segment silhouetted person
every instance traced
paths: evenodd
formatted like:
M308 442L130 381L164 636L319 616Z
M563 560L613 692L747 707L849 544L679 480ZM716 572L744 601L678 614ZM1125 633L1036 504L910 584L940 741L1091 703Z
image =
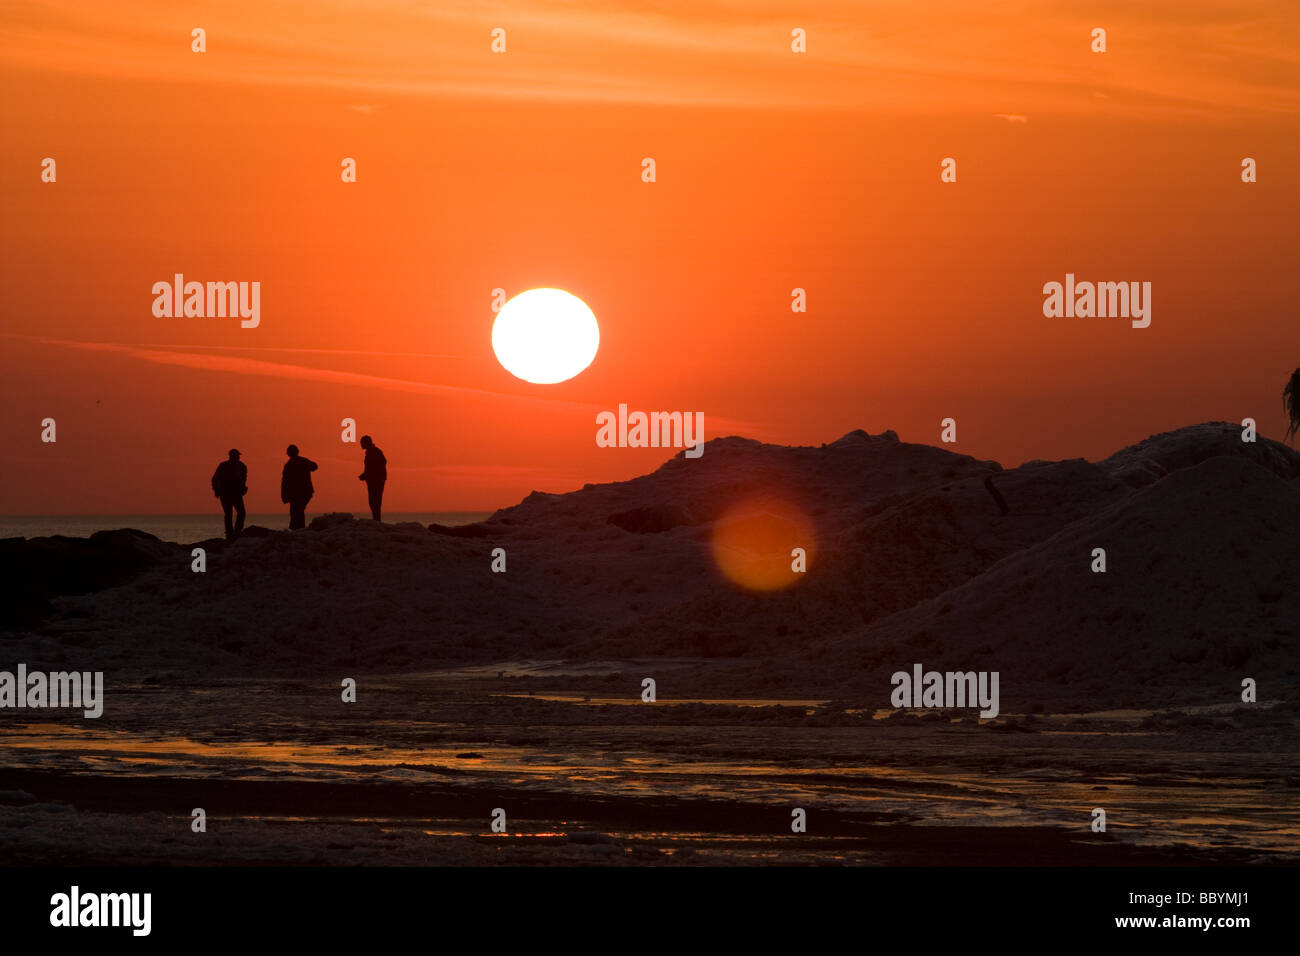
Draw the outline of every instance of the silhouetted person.
M358 479L367 482L369 505L374 520L381 521L382 498L387 476L386 469L386 459L381 450L373 442L370 436L366 435L361 438L360 443L365 450L364 469Z
M305 527L305 509L314 493L310 474L318 468L316 463L300 455L298 447L292 444L286 450L289 460L285 463L282 474L281 494L282 502L290 505L290 529L299 529Z
M237 538L242 531L246 515L243 497L247 492L247 468L240 460L240 452L236 449L231 449L228 454L228 459L219 463L211 479L212 488L216 497L220 500L224 512L225 538L231 540ZM232 526L232 510L236 516Z

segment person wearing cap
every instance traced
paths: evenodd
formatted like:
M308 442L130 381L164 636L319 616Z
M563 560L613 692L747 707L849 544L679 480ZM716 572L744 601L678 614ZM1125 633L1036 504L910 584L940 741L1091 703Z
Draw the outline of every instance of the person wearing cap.
M247 468L240 460L240 452L236 449L230 449L227 460L219 463L212 477L211 482L214 494L220 501L224 512L225 536L227 540L235 540L243 530L246 513L243 497L247 492ZM232 524L232 510L235 516Z

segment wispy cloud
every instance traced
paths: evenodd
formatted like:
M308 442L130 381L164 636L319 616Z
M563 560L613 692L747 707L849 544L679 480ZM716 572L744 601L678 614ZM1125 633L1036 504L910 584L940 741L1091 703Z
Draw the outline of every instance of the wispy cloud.
M4 337L48 346L115 355L146 362L216 373L259 376L294 381L307 381L352 387L360 387L413 394L468 399L555 410L566 408L594 421L595 413L617 406L617 402L603 403L581 402L538 395L527 395L310 366L230 355L220 355L128 344L68 340L5 333ZM711 435L736 434L760 437L768 432L765 427L749 421L708 415Z
M228 345L156 343L137 343L134 347L150 349L281 353L413 358L463 359L467 356L461 354L415 352L409 351L345 349L333 348L283 347L267 346L232 346Z
M0 23L0 62L40 70L212 82L304 85L355 91L359 100L348 109L373 114L384 94L723 105L745 107L902 112L958 112L990 99L1018 102L1037 112L1102 110L1156 114L1195 110L1300 112L1300 45L1293 0L1163 0L1107 14L1111 53L1085 54L1095 16L1066 4L1005 0L994 14L968 0L896 1L863 5L860 0L829 0L793 13L784 0L631 0L614 4L602 0L459 2L420 5L398 0L315 0L308 15L298 5L232 0L202 14L178 10L160 14L156 0L123 0L103 6L79 0L46 0L9 9ZM186 61L191 21L203 20L210 49L202 61ZM507 54L490 53L490 30L507 30ZM807 53L790 50L791 29L807 31ZM1091 93L1101 85L1111 99L1102 107Z
M93 352L108 353L157 364L175 366L210 372L258 376L299 381L308 381L409 393L463 398L467 396L499 401L550 406L565 406L595 413L598 405L538 396L524 395L341 370L229 355L220 355L126 344L56 339L26 336L9 336L45 345Z

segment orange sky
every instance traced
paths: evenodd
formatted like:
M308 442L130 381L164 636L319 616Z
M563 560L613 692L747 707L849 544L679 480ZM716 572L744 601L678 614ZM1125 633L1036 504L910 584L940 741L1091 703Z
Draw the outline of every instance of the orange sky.
M278 474L290 440L321 464L312 510L364 510L359 448L339 442L339 420L353 416L389 455L388 512L496 508L536 490L559 492L651 471L669 451L597 448L595 413L608 408L703 411L706 438L735 433L789 444L821 444L859 426L937 444L941 417L958 419L958 451L1015 464L1029 458L1098 457L1154 432L1209 419L1257 418L1264 435L1281 437L1281 386L1300 358L1293 290L1300 204L1300 7L1289 0L1161 3L951 2L720 2L419 3L390 1L127 3L10 4L0 15L0 434L5 475L0 513L195 512L213 507L206 479L229 446L241 447L250 470L250 511L279 510ZM491 352L491 290L559 286L585 299L601 321L601 350L587 372L560 386L528 385L505 373ZM1139 331L1123 320L1044 318L1041 287L1069 272L1083 279L1152 281L1153 324ZM242 330L237 319L156 319L150 287L177 271L193 279L262 282L261 326ZM1243 156L1259 161L1259 183L1240 183ZM339 182L342 157L358 159L358 183ZM958 183L939 182L942 157L958 159ZM808 54L789 52L792 27L808 31ZM808 289L808 314L789 311L794 286ZM1105 27L1109 52L1090 53L1089 32ZM40 419L58 421L58 443L40 442ZM44 156L58 160L58 183L39 181ZM506 28L507 54L491 54L489 32ZM207 29L207 54L189 51L194 26ZM644 156L658 161L658 183L640 182Z

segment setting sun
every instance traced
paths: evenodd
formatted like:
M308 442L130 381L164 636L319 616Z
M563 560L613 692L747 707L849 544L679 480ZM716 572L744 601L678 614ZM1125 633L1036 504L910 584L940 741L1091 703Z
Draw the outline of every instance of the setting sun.
M599 347L599 328L593 312L582 300L563 290L548 288L527 290L509 300L501 309L493 326L492 341L494 351L502 366L518 378L537 384L553 384L571 379L590 365Z

